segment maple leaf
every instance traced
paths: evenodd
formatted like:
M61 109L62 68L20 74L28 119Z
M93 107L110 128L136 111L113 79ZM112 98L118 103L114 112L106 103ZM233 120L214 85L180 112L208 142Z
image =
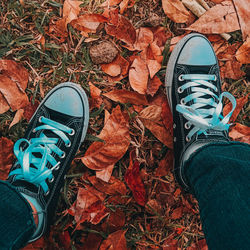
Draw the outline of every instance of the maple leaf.
M128 103L138 105L147 105L148 103L146 98L145 95L140 94L136 92L131 92L133 91L115 89L115 90L109 92L102 95L114 101L122 103Z
M117 25L111 24L107 24L105 28L107 33L108 34L115 37L120 40L127 44L127 45L131 45L135 43L136 39L136 33L135 29L128 19L121 15L118 15L118 21Z
M132 192L134 198L137 203L142 206L145 206L146 202L146 193L145 188L140 175L139 162L133 160L134 156L133 157L134 151L131 151L130 156L130 163L128 169L127 169L124 177L125 181Z
M189 19L191 15L192 14L188 11L180 0L162 0L162 6L165 14L173 21L177 23L186 23Z
M246 64L250 64L250 37L247 38L247 39L239 49L237 50L236 55L236 59L241 63Z
M130 68L129 73L129 81L132 88L136 91L141 94L145 94L147 91L148 79L149 73L147 65L145 61L139 56L135 58Z
M250 33L250 20L249 18L250 14L249 1L247 0L243 0L237 1L239 0L233 0L234 6L235 6L237 15L239 20L240 26L242 32L243 40L245 40Z
M25 92L27 85L29 76L27 70L22 66L18 64L12 60L0 60L0 105L1 103L0 109L0 113L4 113L11 107L12 110L15 111L18 109L25 107L28 103L28 98Z
M126 152L130 143L130 138L128 126L128 121L124 117L121 111L119 106L114 108L108 120L105 124L103 129L98 137L105 142L94 141L88 149L85 154L81 159L84 164L89 168L95 170L100 170L104 169L117 162Z
M226 32L232 32L240 29L237 16L232 2L230 1L225 1L220 4L218 4L206 11L199 19L186 29L196 31L201 33L210 34L216 34L214 33L220 34Z
M14 143L12 141L5 137L1 137L0 140L0 179L3 180L7 179L9 172L10 169L14 159L13 151L13 147Z
M100 250L116 249L123 250L127 250L127 247L125 235L126 231L122 230L119 230L109 235L107 239L103 241L99 249Z

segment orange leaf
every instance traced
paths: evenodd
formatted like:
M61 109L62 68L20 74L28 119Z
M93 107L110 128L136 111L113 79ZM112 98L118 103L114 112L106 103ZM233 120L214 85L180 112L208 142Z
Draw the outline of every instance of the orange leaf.
M109 75L114 77L120 75L121 73L121 69L120 65L119 65L115 63L112 62L107 64L102 64L101 67L104 72Z
M244 105L248 102L248 98L249 94L245 96L240 98L236 99L237 103L237 105L230 119L231 122L234 122L237 118ZM223 111L223 115L225 116L230 112L232 108L232 104L230 103L229 103L224 107Z
M119 24L115 25L110 24L106 25L106 30L107 34L111 35L124 42L128 45L131 45L135 43L136 37L136 33L135 29L128 19L123 16L119 15L118 23Z
M174 157L173 152L172 150L168 150L166 155L159 163L159 165L155 172L155 176L166 176L173 167L173 159Z
M137 203L142 206L145 206L146 202L146 193L145 188L140 175L139 164L140 166L139 162L135 161L134 164L131 158L130 160L130 164L128 169L127 169L124 177L126 182L128 186L131 190L134 198Z
M3 180L7 179L14 157L13 152L13 142L7 138L3 137L1 137L0 140L0 179Z
M24 112L23 117L29 122L33 115L39 105L39 103L36 99L34 105L33 105L31 101L27 106L24 107Z
M161 115L163 122L163 123L166 128L170 133L172 136L173 134L173 116L168 103L165 99L162 104L162 111Z
M177 208L173 211L173 212L171 216L172 219L178 219L182 217L183 213L183 207L179 207Z
M237 50L236 55L237 60L241 63L246 64L250 64L250 37L247 38L247 39L239 49Z
M108 250L112 249L127 250L126 240L125 235L126 231L120 230L109 235L107 239L103 241L99 249L100 250Z
M78 16L80 11L80 6L82 3L81 1L69 0L65 0L63 6L63 17L67 18L66 19L65 24L67 27L67 24L71 22L72 20L77 19Z
M150 29L145 27L142 27L137 30L136 31L136 41L134 45L134 48L137 50L143 50L147 48L153 41L154 37L153 33Z
M149 72L151 80L155 75L161 68L161 65L158 61L154 60L147 60L147 65Z
M150 105L148 106L140 112L139 117L145 119L147 119L157 122L161 120L161 116L162 108L160 106L156 105Z
M53 24L52 20L49 26L49 35L53 37L56 37L60 43L64 42L66 37L68 36L68 33L66 27L66 17L59 20L54 23Z
M106 0L105 2L101 4L101 7L108 7L113 6L118 4L123 0Z
M236 123L236 125L230 130L229 135L233 140L238 141L244 142L249 144L250 142L250 127L242 125L243 124Z
M186 23L189 19L191 14L185 7L180 0L162 0L162 4L164 12L171 20L177 23Z
M89 168L95 170L100 170L104 169L120 160L127 150L130 143L130 138L128 126L128 121L124 117L121 111L119 106L114 108L108 120L105 124L103 129L98 137L106 142L95 141L88 149L85 154L81 159L84 164Z
M153 78L149 80L147 90L147 94L152 95L150 96L154 96L156 92L157 92L159 88L162 84L161 80L156 76L153 77Z
M218 4L211 8L202 15L197 21L187 28L187 30L191 30L207 34L218 34L226 32L232 32L240 29L237 16L233 5L231 1L225 1L220 4Z
M126 10L128 8L128 4L130 0L124 0L120 3L119 8L120 6L120 13L123 14Z
M9 110L10 106L9 107L8 103L4 97L1 93L0 91L0 114L2 114Z
M9 129L20 121L23 116L24 112L24 109L19 109L16 113L10 125L9 124Z
M89 81L90 93L91 97L90 102L90 108L94 108L95 107L100 108L101 105L103 101L102 100L101 95L100 97L101 93L101 90L95 86L95 85L90 82Z
M136 92L131 92L133 91L115 89L115 90L109 92L102 95L114 101L124 103L128 103L138 105L147 105L147 100L145 96L140 94Z
M114 165L113 163L112 165L111 165L104 169L99 171L96 171L96 177L106 182L109 182L110 179L113 171Z
M147 90L148 80L149 72L146 64L145 61L138 56L139 57L136 57L131 66L129 72L129 81L132 88L136 91L141 94L145 94Z
M236 9L236 12L238 16L241 29L243 38L244 41L250 34L250 21L249 17L250 15L249 0L233 0L234 5Z

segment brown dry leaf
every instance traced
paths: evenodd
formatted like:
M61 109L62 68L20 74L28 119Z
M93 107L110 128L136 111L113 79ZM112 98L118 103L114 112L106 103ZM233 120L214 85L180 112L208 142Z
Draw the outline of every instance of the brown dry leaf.
M89 168L95 170L101 170L106 168L115 163L122 158L122 157L126 152L130 143L130 139L128 121L124 117L119 106L114 108L108 120L105 124L103 129L98 137L105 142L101 142L97 141L91 144L91 145L88 149L85 154L81 159L84 164Z
M180 0L162 0L162 4L164 12L171 20L177 23L186 23L189 19L191 15L191 14L185 7Z
M67 37L68 35L68 33L66 27L66 17L61 19L60 19L55 22L54 23L52 19L49 25L49 35L52 37L57 39L59 43L63 43Z
M150 96L154 96L156 92L157 92L159 88L162 84L161 80L156 76L154 76L151 80L150 78L148 83L147 90L147 94L152 95Z
M148 79L149 73L146 62L139 56L137 57L136 57L131 66L129 72L129 81L132 88L136 91L141 94L145 94L147 91Z
M120 4L120 2L123 0L107 0L101 4L101 7L109 7Z
M239 62L243 64L250 64L250 37L248 37L246 41L243 44L237 51L236 53L236 57Z
M9 107L8 103L4 97L1 93L0 91L0 114L2 114L9 110L10 107Z
M225 0L210 0L213 2L217 4L223 2Z
M170 173L170 171L173 167L173 163L174 155L172 150L168 150L166 155L159 163L159 165L155 172L155 176L160 176L158 177L165 176Z
M39 103L36 99L34 105L33 105L31 101L27 106L24 107L24 112L23 117L29 122L37 108L38 108L39 104Z
M237 104L235 109L230 119L230 122L234 122L237 118L244 105L248 102L248 98L249 94L247 94L247 95L240 98L236 99ZM229 103L224 107L223 111L223 115L225 116L231 111L232 107L231 101L230 103Z
M19 109L16 113L10 125L9 124L9 129L16 124L21 120L22 117L23 119L24 109Z
M111 250L111 249L127 250L127 247L125 235L126 231L120 230L109 235L107 239L103 241L99 249L100 250Z
M23 90L21 91L17 85L16 82L12 81L7 75L1 75L0 73L0 92L4 97L7 102L13 111L15 111L18 109L25 107L28 103L28 98L27 96Z
M249 144L250 142L250 127L243 125L239 123L235 123L237 124L230 130L229 135L233 140L238 141L244 142Z
M226 32L232 32L240 29L240 28L237 16L232 2L230 1L225 1L220 4L218 4L208 10L195 22L190 26L186 29L206 34L220 34Z
M2 180L6 180L8 176L10 169L14 159L13 151L13 147L14 143L10 140L8 138L2 137L0 139L0 179Z
M110 179L113 171L114 165L113 163L112 165L111 165L104 169L99 171L96 171L96 177L106 182L109 182Z
M115 89L115 90L109 92L102 95L116 102L124 103L128 103L136 105L147 105L148 103L146 98L145 95L142 95L136 92L131 92L133 91Z
M165 99L162 103L162 110L161 117L163 121L163 123L166 128L170 133L172 136L173 134L173 116L169 105L167 101Z
M90 82L89 81L90 93L91 97L90 102L90 109L94 108L95 107L100 108L101 105L103 101L101 95L100 97L101 93L101 90L95 86L95 85Z
M110 215L105 222L101 225L104 232L109 232L111 233L116 231L122 229L125 223L125 215L123 211L121 209L117 208L116 208L114 212L112 211L111 210Z
M161 120L161 116L162 108L160 106L156 105L150 105L144 109L139 113L139 117L145 119L147 119L157 122Z
M136 30L136 41L134 45L133 45L135 50L143 50L147 48L153 41L154 37L153 33L149 28L145 27L142 27Z
M250 18L249 20L250 14L250 7L249 0L233 0L234 6L235 6L237 15L239 19L240 27L242 32L243 40L245 40L250 34Z
M63 17L66 18L65 23L66 27L67 25L67 24L71 22L72 20L77 19L78 16L80 11L80 6L82 3L81 1L69 0L65 0L63 6Z
M126 10L128 7L129 1L131 0L124 0L120 3L119 8L120 6L120 13L123 14Z
M116 25L111 24L107 24L105 29L106 29L107 34L113 36L122 41L128 45L132 45L135 43L136 39L136 33L135 29L131 23L128 19L121 15L118 15L118 24Z
M111 62L112 63L105 64L101 64L101 67L104 72L109 75L113 77L115 77L121 74L121 66L115 63Z
M179 207L175 209L174 208L173 214L172 212L171 218L175 220L176 219L180 219L183 215L183 207Z
M99 25L108 21L108 19L102 15L100 14L96 14L92 13L94 14L85 14L80 16L76 19L71 22L71 25L76 29L80 31L82 31L82 35L87 36L88 33L95 33Z
M149 45L151 46L149 47L147 52L148 54L148 58L153 59L155 59L158 63L162 63L163 58L162 53L162 51L155 41ZM149 56L149 52L151 55L150 54L151 58Z
M153 60L148 59L146 62L147 62L147 65L149 72L151 80L155 75L161 68L161 63L157 62L159 61Z

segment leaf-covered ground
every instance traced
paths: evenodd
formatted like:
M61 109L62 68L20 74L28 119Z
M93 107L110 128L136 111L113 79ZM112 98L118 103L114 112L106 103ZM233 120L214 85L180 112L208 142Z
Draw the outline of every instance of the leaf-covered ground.
M50 234L25 248L30 249L188 249L207 249L199 216L198 204L192 195L184 192L175 181L172 172L173 157L172 146L172 120L164 89L164 79L168 58L175 44L185 35L193 31L205 34L214 46L220 64L223 90L231 92L236 98L238 106L231 119L233 125L230 131L231 138L240 141L249 142L249 74L250 42L249 5L246 0L241 1L129 0L84 0L80 1L68 0L22 0L16 1L0 1L0 178L5 180L14 157L11 149L15 141L21 138L34 111L47 92L61 82L70 81L80 84L88 94L90 106L90 120L87 136L76 157L67 176L55 217L55 222ZM231 107L225 103L225 115L230 111Z

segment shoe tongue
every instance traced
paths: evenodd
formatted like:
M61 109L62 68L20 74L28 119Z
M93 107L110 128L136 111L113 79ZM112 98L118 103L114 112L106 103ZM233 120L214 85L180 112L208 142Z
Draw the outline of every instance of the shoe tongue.
M60 112L58 112L54 110L47 108L49 112L50 116L50 119L57 122L62 124L65 125L68 123L71 118L73 118L73 117Z
M17 180L13 182L12 185L18 187L18 189L20 192L27 193L31 192L37 194L39 189L37 186L27 181L23 180Z
M189 74L209 74L211 68L211 64L210 66L194 66L188 65Z

